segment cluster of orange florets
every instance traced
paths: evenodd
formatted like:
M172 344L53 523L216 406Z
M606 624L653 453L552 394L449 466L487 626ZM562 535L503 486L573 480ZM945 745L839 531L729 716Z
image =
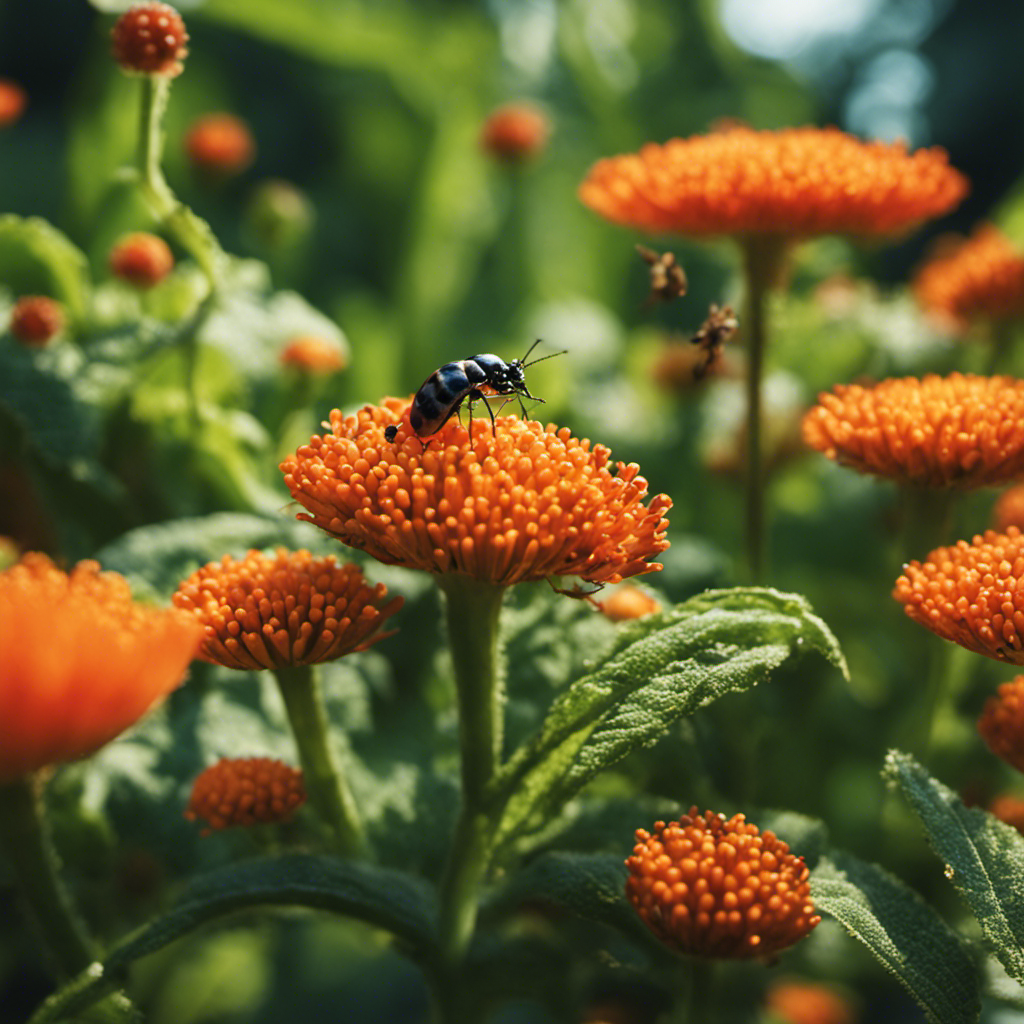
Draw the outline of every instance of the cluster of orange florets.
M741 814L729 818L693 808L676 823L655 822L653 833L637 829L633 855L625 861L630 873L626 886L627 896L654 935L678 951L692 956L726 958L769 958L807 935L820 921L809 898L809 871L802 859L790 853L788 845L769 832L762 833Z
M735 125L711 134L644 146L638 153L603 159L594 166L578 191L583 202L610 220L654 232L674 232L692 235L763 234L797 237L831 233L878 235L903 231L952 208L967 194L967 180L948 165L945 152L937 148L908 153L903 143L863 142L836 129L798 128L766 132Z
M304 517L348 545L362 549L383 562L440 573L459 572L499 586L571 574L591 582L613 582L661 568L648 560L667 548L665 513L672 506L669 497L659 494L645 507L647 485L636 465L612 464L608 448L572 437L569 431L509 416L498 418L496 431L478 416L471 444L467 430L453 418L426 444L413 434L408 421L409 400L385 399L381 406L368 406L347 418L335 409L330 415L331 432L314 438L281 464L290 493L310 514ZM399 427L393 443L384 436L389 424Z
M115 60L127 71L171 77L178 75L183 69L182 61L187 55L186 44L189 38L180 14L168 4L151 0L133 6L118 19L112 31L112 49Z
M204 835L210 831L286 820L305 802L306 796L302 772L280 761L264 757L241 759L223 759L205 770L195 779L185 817L190 820L203 819L209 826Z
M1024 664L1024 540L1017 527L1009 527L1005 533L990 532L932 551L924 562L913 561L904 567L904 573L896 582L893 596L902 604L907 615L939 635L979 654L1014 664Z
M996 693L987 699L977 725L980 735L993 753L1020 771L1024 771L1024 675L1018 675L1014 679L999 686Z
M1006 377L986 377L954 373L946 377L888 379L873 386L837 385L832 392L820 394L818 403L803 419L804 442L836 461L861 471L920 486L967 488L995 485L1012 480L1024 474L1024 381Z

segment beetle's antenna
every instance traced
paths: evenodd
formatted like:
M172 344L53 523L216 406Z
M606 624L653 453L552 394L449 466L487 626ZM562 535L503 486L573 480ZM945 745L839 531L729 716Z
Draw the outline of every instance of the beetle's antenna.
M530 362L529 363L523 362L523 369L536 364L542 361L562 355L567 354L569 350L561 350L561 351L544 356ZM531 350L536 346L531 346ZM527 356L530 355L528 351Z
M530 347L524 355L519 361L521 364L525 364L533 350L537 345L541 343L542 339L538 338Z

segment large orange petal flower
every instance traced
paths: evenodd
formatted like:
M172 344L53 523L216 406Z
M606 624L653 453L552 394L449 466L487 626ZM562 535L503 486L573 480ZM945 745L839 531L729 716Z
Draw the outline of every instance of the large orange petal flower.
M1002 534L989 530L968 542L961 540L956 545L933 550L924 562L912 561L904 567L904 573L896 582L893 595L904 607L906 614L938 635L979 654L1017 665L1024 664L1024 540L1019 529L1011 526Z
M254 670L316 664L367 648L388 635L381 631L385 621L403 605L403 597L386 600L387 588L382 584L367 586L360 568L351 564L339 567L333 557L315 557L305 550L289 552L282 548L271 556L252 549L241 561L226 555L220 562L209 563L180 584L172 599L177 607L193 612L204 625L206 634L198 656L229 668Z
M154 703L179 685L191 660L196 656L202 630L192 617L174 609L164 610L133 602L127 582L115 573L101 573L96 562L81 562L69 575L57 569L44 555L29 553L16 565L0 573L0 782L10 781L42 767L83 757L97 750L139 719Z
M772 234L790 238L832 233L882 235L901 232L953 208L967 194L967 180L949 165L944 150L933 148L909 153L902 143L864 142L837 129L805 127L765 132L738 125L712 134L646 145L637 153L603 159L593 167L578 191L583 202L610 220L652 232L672 232L698 236Z
M914 279L913 290L922 308L945 319L962 328L975 318L1002 319L1024 316L1024 257L994 225L981 225L969 239L963 239L936 255L923 266Z
M315 437L281 464L290 493L310 514L301 516L346 543L384 562L439 573L461 573L487 583L504 585L570 574L595 583L610 583L662 568L648 560L667 548L665 513L672 501L662 494L643 505L648 486L637 465L611 464L609 448L572 437L568 429L510 416L498 418L496 432L478 416L471 445L467 430L453 418L425 446L408 425L409 401L391 398L346 417L336 410L330 414L330 433ZM400 424L394 443L386 441L384 431L389 424Z
M837 385L831 393L823 393L803 421L803 437L806 443L832 459L859 471L925 487L966 489L1003 484L1024 474L1024 381L1002 376L987 377L954 373L946 377L933 375L885 380L873 386Z

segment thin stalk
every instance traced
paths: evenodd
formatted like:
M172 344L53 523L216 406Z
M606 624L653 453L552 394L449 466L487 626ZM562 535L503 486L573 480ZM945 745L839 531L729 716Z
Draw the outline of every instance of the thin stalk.
M330 826L339 852L353 857L366 853L366 838L358 808L329 743L328 721L318 674L315 667L307 665L278 669L274 672L294 736L310 801L323 820Z
M993 375L1012 372L1012 368L1015 345L1015 333L1016 321L1008 319L1000 319L992 322L989 328L989 355L988 364L985 372L989 375Z

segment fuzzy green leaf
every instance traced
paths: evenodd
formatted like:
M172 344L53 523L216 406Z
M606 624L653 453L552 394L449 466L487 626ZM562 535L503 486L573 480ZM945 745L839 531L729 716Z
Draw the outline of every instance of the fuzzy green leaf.
M823 858L811 875L812 900L818 910L833 917L905 986L933 1024L968 1024L978 1020L980 1012L980 976L965 944L917 894L883 869L844 853L834 852L830 858Z
M995 955L1012 978L1024 984L1024 838L1013 828L980 809L966 807L953 791L929 775L925 769L909 755L892 750L886 758L886 776L897 784L924 826L930 843L945 866L947 876L971 909Z
M496 777L490 791L497 819L496 846L508 841L540 819L552 816L567 800L596 775L636 749L653 744L673 722L728 693L745 690L768 678L782 663L805 651L817 651L845 672L845 664L835 638L802 597L760 588L712 591L625 627L597 666L555 701L539 732L513 756Z
M22 218L12 214L0 216L0 279L17 293L43 293L62 301L74 318L79 319L85 315L88 306L90 283L87 260L84 254L59 231L41 218Z

